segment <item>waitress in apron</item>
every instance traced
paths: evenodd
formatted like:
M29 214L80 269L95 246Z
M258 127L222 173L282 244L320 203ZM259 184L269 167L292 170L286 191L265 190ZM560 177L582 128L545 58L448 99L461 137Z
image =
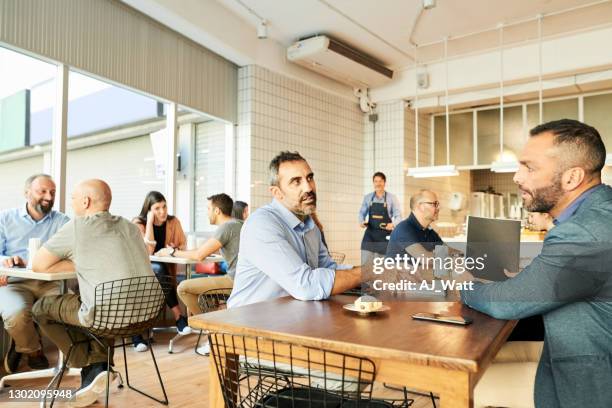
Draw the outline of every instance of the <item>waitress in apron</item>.
M373 177L374 192L365 195L361 207L359 214L360 226L365 229L361 245L362 257L362 264L377 254L382 255L386 253L388 238L394 228L401 220L401 212L399 202L394 195L385 191L386 177L383 172L376 172Z

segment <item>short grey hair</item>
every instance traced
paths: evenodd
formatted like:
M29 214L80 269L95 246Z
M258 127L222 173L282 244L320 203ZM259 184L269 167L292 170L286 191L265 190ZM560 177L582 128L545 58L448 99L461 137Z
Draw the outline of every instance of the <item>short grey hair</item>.
M410 201L410 208L412 211L423 197L424 193L429 192L435 194L433 191L426 189L421 189L411 196Z
M306 161L296 150L296 152L282 151L274 157L271 161L269 165L269 180L270 186L278 186L279 181L278 176L280 165L285 162Z
M52 178L50 175L43 173L40 173L32 175L26 179L24 186L24 188L26 191L30 189L32 184L36 179L41 178L46 178L52 180Z

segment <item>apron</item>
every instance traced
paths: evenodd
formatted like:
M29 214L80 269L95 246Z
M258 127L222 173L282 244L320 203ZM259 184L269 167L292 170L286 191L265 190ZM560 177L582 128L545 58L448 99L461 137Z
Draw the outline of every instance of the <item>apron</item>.
M361 249L382 254L386 253L388 243L387 238L392 232L383 228L387 223L391 223L392 221L388 213L386 197L386 191L384 194L384 203L377 203L373 202L375 195L374 193L370 202L368 216L368 224L361 243Z

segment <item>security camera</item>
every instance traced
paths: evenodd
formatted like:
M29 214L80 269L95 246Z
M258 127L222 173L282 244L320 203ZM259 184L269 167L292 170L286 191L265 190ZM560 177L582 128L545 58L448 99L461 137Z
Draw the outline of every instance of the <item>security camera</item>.
M265 20L261 20L257 27L257 37L260 39L266 39L268 35L267 21Z

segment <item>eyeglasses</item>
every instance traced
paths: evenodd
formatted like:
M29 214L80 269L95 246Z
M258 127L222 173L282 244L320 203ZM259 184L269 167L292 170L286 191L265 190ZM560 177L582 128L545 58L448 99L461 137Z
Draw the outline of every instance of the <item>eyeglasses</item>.
M434 208L438 208L440 207L440 203L439 201L436 201L432 202L421 202L421 204L427 204L433 206Z

